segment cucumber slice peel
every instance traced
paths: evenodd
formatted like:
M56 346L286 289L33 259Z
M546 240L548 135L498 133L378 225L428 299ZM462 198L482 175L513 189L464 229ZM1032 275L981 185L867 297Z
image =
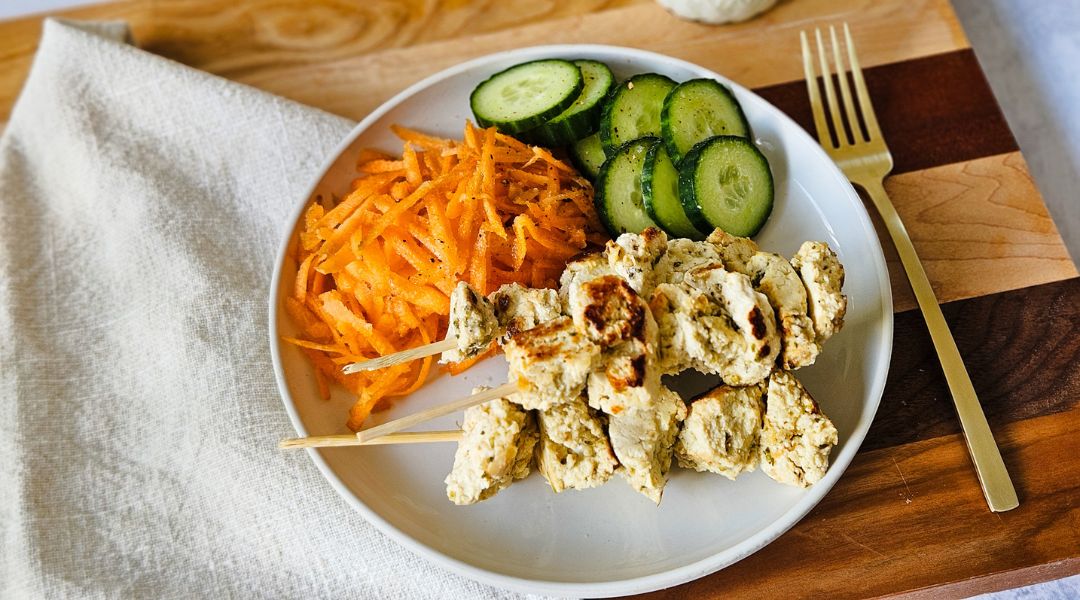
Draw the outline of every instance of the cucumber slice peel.
M731 135L750 138L750 128L741 107L730 90L715 80L709 79L697 79L684 82L673 88L665 99L661 113L661 124L662 136L673 161L677 164L694 145L710 137L721 135Z
M718 227L733 235L749 237L760 231L771 212L774 199L774 186L772 174L767 160L757 147L747 139L735 136L715 136L694 146L679 165L679 192L685 212L696 228L707 231Z
M580 69L584 82L583 89L575 101L563 112L535 129L523 133L519 137L528 142L550 147L567 145L591 135L597 131L604 100L615 85L614 76L609 68L603 63L591 60L576 60L572 62Z
M516 65L493 75L475 88L470 97L470 106L477 121L483 127L495 126L501 131L512 134L532 129L559 115L573 104L583 88L583 79L579 68L571 62L558 59L543 59Z
M664 99L677 84L668 77L653 73L646 73L633 76L617 86L605 104L599 130L605 151L610 156L622 145L636 139L644 137L661 136L660 116Z
M644 206L641 187L641 174L646 154L651 147L662 142L657 137L648 137L630 141L619 148L604 162L596 181L594 202L602 221L613 237L628 232L639 233L648 227L658 226L649 216Z
M595 133L587 137L577 141L570 147L570 155L577 167L591 180L595 181L606 158L598 135Z
M644 161L642 173L642 194L645 208L651 218L672 237L687 238L700 241L706 239L706 234L697 229L687 216L680 199L678 187L678 171L668 155L664 144L654 144L647 152Z

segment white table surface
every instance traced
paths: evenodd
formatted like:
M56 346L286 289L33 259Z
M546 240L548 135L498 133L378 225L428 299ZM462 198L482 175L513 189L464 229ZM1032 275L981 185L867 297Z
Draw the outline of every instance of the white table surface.
M961 21L1054 220L1075 262L1080 258L1080 196L1076 191L1080 176L1080 84L1075 65L1080 64L1080 0L951 0ZM978 597L982 599L1005 600L1033 599L1066 600L1080 598L1080 575L1060 580ZM0 19L95 3L96 0L3 0L0 4Z

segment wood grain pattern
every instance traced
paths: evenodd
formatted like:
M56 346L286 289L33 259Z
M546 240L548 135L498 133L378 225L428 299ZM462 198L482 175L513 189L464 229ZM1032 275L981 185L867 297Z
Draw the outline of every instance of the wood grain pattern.
M893 175L995 155L1019 151L1018 146L971 48L865 69L865 78L883 134L894 157ZM805 82L795 81L754 90L790 116L812 134L816 135Z
M349 3L321 0L314 2L255 0L225 5L209 0L164 0L152 3L117 3L66 11L62 15L74 18L121 18L130 21L138 45L198 68L358 120L394 93L440 69L489 52L543 43L587 42L629 45L662 52L713 68L751 87L799 79L797 29L821 22L849 21L860 34L860 51L867 66L968 47L968 43L946 0L914 0L901 5L865 0L800 0L783 4L752 23L715 27L678 20L649 0L636 0L632 6L609 8L626 2L591 1L566 3L543 0ZM40 16L0 23L0 39L10 40L0 56L0 121L6 120L26 72L40 32ZM454 37L469 33L468 42Z
M774 86L775 102L807 124L797 32L820 24L850 22L865 66L875 66L867 76L900 172L886 184L919 249L972 375L1021 496L1021 508L998 516L987 511L969 462L941 373L919 314L897 314L894 359L881 408L860 454L836 487L812 513L776 543L720 573L650 596L659 598L752 597L963 596L1080 572L1080 436L1080 281L978 70L948 0L789 0L750 24L712 27L676 20L649 0L375 0L371 2L248 0L223 5L215 0L152 0L108 3L65 11L63 17L128 20L139 46L180 62L356 119L408 85L440 69L486 53L540 43L591 42L631 45L672 55L717 70L750 87ZM0 23L0 123L7 119L40 36L40 16ZM915 307L891 244L883 236L898 311ZM915 89L921 108L905 107L905 96Z
M899 175L886 180L885 187L908 229L941 303L1075 277L1077 271L1019 153L1011 153ZM893 245L871 204L866 200L867 209L875 223L889 265L895 308L898 312L915 308L914 298Z
M61 11L48 16L85 20L122 20L129 24L140 47L197 68L242 81L244 76L285 66L315 65L345 57L355 57L377 50L420 44L462 36L488 33L539 20L557 19L652 0L577 0L568 3L555 0L377 0L358 2L335 0L250 0L224 4L215 0L113 1ZM40 36L43 14L0 22L0 118L0 123L5 122L29 69ZM297 85L310 86L311 79Z
M407 48L393 49L307 67L282 66L240 78L244 82L350 118L358 118L404 87L441 69L481 55L534 44L567 43L608 43L656 51L716 70L747 86L756 87L801 78L797 30L821 22L835 22L846 19L860 32L860 54L868 65L895 62L910 58L967 47L967 41L953 21L943 20L935 14L948 4L945 0L914 0L906 10L863 0L801 0L783 4L752 23L715 27L678 20L653 3L544 22L493 34L470 37L467 45L454 40ZM318 86L300 84L315 80Z
M1005 462L1009 467L1021 499L1020 508L1001 514L988 512L960 435L952 435L860 454L828 496L808 516L778 540L735 565L697 581L640 597L670 600L700 598L856 598L908 593L932 587L935 591L980 577L983 591L1010 586L1025 573L1048 564L1064 563L1052 576L1070 575L1080 564L1080 479L1074 475L1080 471L1080 411L1074 411L1007 424L996 432Z
M1064 281L954 302L942 307L993 431L1015 421L1080 409L1080 277ZM961 432L924 320L914 311L896 315L893 354L882 404L860 451L867 451L906 444Z

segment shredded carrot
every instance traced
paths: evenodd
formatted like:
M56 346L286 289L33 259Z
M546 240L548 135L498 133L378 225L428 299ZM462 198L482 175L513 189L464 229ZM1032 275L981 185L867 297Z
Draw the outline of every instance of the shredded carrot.
M412 393L427 381L436 356L380 370L343 375L342 365L437 341L446 335L450 291L462 279L486 295L504 283L516 282L537 287L555 287L566 258L604 243L605 237L592 204L592 189L588 182L548 150L527 145L492 128L480 129L467 122L462 140L443 139L396 125L390 127L404 143L399 158L374 150L361 151L352 191L340 200L323 197L307 209L292 252L299 266L285 307L301 332L284 340L299 346L317 368L316 382L323 397L329 397L331 380L357 396L346 423L357 431L372 411L387 408L390 399ZM451 374L458 374L497 350L495 344L479 357L446 367Z

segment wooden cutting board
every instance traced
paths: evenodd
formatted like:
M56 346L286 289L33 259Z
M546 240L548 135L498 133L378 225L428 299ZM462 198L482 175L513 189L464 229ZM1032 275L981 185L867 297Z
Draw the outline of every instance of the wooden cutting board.
M945 0L789 0L747 24L713 27L678 20L649 1L460 0L344 3L331 1L238 0L225 5L209 0L148 2L115 2L63 12L67 18L127 20L140 47L198 68L355 119L416 80L465 59L500 50L544 43L608 43L657 51L703 65L754 89L812 131L798 47L798 30L847 20L853 30L882 127L898 166L885 185L909 229L940 299L1020 495L1020 508L1000 515L988 512L970 463L940 368L892 246L883 234L897 306L894 358L880 410L858 457L824 501L792 530L758 553L714 575L652 595L665 598L740 597L958 597L1080 573L1080 281L949 3ZM0 123L7 120L40 35L40 16L0 23Z

